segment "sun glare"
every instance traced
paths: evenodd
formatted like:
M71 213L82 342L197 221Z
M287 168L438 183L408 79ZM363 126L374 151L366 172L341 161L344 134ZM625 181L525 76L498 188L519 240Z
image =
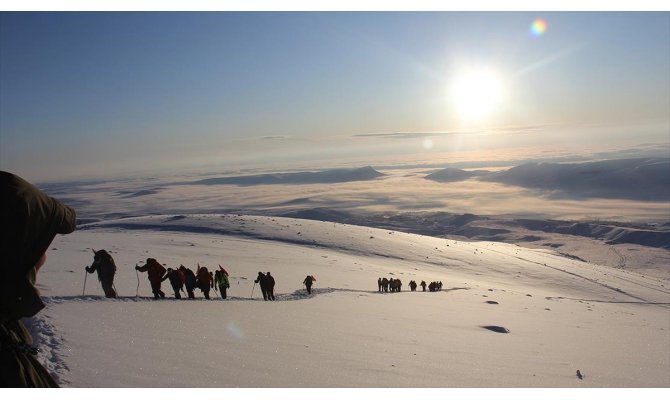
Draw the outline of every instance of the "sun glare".
M484 71L475 71L463 75L457 78L454 82L452 89L452 100L459 115L466 120L476 122L485 119L495 108L499 104L502 93L502 87L500 81L496 75L490 72Z

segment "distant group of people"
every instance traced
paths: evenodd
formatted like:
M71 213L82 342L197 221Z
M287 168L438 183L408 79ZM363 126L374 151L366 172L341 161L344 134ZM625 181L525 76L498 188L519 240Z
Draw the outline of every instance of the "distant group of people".
M378 292L397 292L401 291L402 286L402 282L398 279L390 278L378 278ZM437 282L437 281L432 282L428 285L422 279L420 285L425 293L427 285L430 292L438 291L442 289L442 281ZM410 290L415 292L418 285L413 279L409 283Z
M390 279L384 278L378 278L378 292L400 292L402 288L402 283L400 279L388 278Z

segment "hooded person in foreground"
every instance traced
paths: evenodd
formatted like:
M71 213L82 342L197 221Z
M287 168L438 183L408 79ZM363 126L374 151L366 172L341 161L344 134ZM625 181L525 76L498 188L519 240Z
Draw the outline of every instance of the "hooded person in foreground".
M45 194L22 178L0 170L0 229L1 233L0 250L0 387L54 387L58 386L49 373L35 358L36 350L32 346L32 338L20 319L34 316L45 307L35 286L37 274L46 259L46 251L57 234L65 234L73 232L76 226L76 216L74 210L62 204L57 200Z

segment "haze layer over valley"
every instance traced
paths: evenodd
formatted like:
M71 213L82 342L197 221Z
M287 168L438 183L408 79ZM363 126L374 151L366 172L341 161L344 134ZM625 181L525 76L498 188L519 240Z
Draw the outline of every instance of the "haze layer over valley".
M45 190L76 207L81 223L151 214L232 213L284 216L380 227L433 236L466 240L494 240L535 248L552 248L573 257L608 266L646 271L655 276L669 278L670 248L670 158L639 158L577 163L527 163L505 168L433 168L384 166L375 168L371 166L323 170L253 171L150 177L104 181L49 183L41 185Z

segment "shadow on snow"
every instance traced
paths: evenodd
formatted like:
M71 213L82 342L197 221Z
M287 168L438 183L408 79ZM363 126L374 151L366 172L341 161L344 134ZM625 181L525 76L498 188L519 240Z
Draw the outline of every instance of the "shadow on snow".
M233 296L228 296L227 299L223 299L212 293L209 300L201 296L194 299L189 299L185 297L178 299L167 295L164 299L156 299L152 296L119 296L115 298L107 298L101 295L77 295L55 296L42 296L42 300L48 304L57 304L75 302L96 302L100 301L119 302L141 302L154 301L158 302L205 301L264 301L259 292L255 293L253 297ZM312 294L308 294L305 289L300 289L291 293L275 294L276 301L295 301L308 299L320 295L338 292L344 292L366 294L393 295L405 293L424 293L420 291L413 292L409 291L394 292L380 292L376 290L366 290L328 287L326 288L312 288ZM469 290L469 288L459 287L444 289L440 292L446 292L458 290ZM424 292L427 293L438 293L436 292Z

